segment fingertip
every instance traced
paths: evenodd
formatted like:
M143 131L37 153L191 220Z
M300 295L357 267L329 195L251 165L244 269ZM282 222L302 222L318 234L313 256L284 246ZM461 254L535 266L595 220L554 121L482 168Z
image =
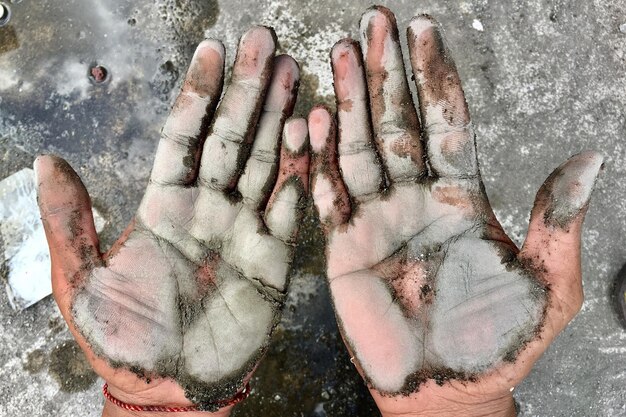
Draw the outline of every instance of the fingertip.
M319 153L323 151L327 143L329 138L332 134L331 130L333 124L333 120L329 110L325 106L318 105L311 110L308 117L308 123L311 146L312 151L315 153Z
M439 25L438 21L435 18L428 14L419 14L411 19L407 31L409 35L409 39L412 37L418 37L424 32L434 27L438 27Z
M208 50L216 52L219 55L223 57L225 56L225 48L223 44L220 40L212 38L207 38L199 43L194 54L194 59L203 53Z
M333 46L331 50L331 59L333 63L337 63L356 58L357 53L360 49L360 43L352 38L345 38L336 42Z
M236 62L233 68L233 76L242 77L246 79L255 79L266 74L267 78L272 73L267 70L271 69L273 58L276 48L276 35L272 28L264 26L253 26L241 37L238 48Z
M352 39L344 39L335 44L331 53L331 65L333 72L334 88L339 110L350 111L352 102L346 102L346 100L363 100L367 94L367 87L365 81L364 67L360 44L356 41Z
M395 15L391 10L384 6L379 5L375 5L368 8L362 15L360 21L360 25L361 33L367 37L368 31L373 25L384 26L395 25L396 23Z
M600 153L593 151L585 151L573 156L566 162L561 171L562 179L558 184L560 189L555 190L556 193L560 193L567 194L571 200L577 203L581 207L589 198L603 164L604 158Z
M41 170L45 169L45 165L49 156L50 155L42 154L37 156L33 162L33 168L38 185L41 177L41 175L43 171Z
M298 86L300 77L300 68L296 60L292 57L286 54L282 54L274 58L274 71L280 78L280 87L290 91Z
M367 37L368 32L373 19L375 19L380 13L375 5L367 8L361 16L359 25L361 34L363 39Z
M188 70L182 90L185 92L192 92L197 94L202 97L208 96L210 97L218 95L221 89L223 79L225 50L223 45L220 41L212 39L206 39L199 44L195 52Z
M33 167L35 178L37 194L38 195L37 202L41 206L43 202L39 197L43 183L44 179L49 175L49 168L52 160L51 155L43 154L38 156L37 156L33 163Z
M44 183L44 180L55 180L51 182L58 182L58 180L62 180L61 182L80 180L77 174L67 161L57 155L49 154L42 154L37 157L33 163L33 167L38 187Z
M308 120L309 124L316 124L326 119L330 119L332 113L328 106L324 104L316 104L309 112Z
M287 55L281 55L274 58L274 65L273 72L269 88L264 103L264 107L266 111L283 112L283 114L288 115L292 113L295 102L297 90L299 83L299 67L296 61L291 57Z
M51 154L39 154L35 159L33 163L33 168L36 170L40 170L48 166L52 163L59 160L64 161L59 157L55 155Z
M377 4L371 6L367 8L363 14L364 15L368 14L368 12L376 12L384 15L388 17L393 17L394 13L387 7L383 5Z
M260 25L256 25L247 30L241 38L240 42L240 46L247 44L252 43L261 47L260 50L266 56L273 54L277 43L277 38L274 30L272 27Z
M284 130L284 138L283 142L286 150L294 154L299 154L303 152L307 149L308 141L308 128L306 120L303 118L291 118L285 123Z
M605 156L599 152L591 150L586 150L572 157L572 159L580 160L590 169L595 170L599 172L603 170L604 166Z
M604 166L604 156L596 151L585 151L573 156L555 170L545 182L538 194L538 201L540 205L545 204L544 222L549 225L565 228L574 220L579 217L583 217L598 177Z
M299 79L300 73L300 67L297 61L291 56L287 54L282 54L275 57L275 69L282 68L295 76L296 79Z
M253 27L255 29L264 30L266 34L270 37L273 44L276 45L278 44L277 37L275 30L272 26L264 25L257 25Z

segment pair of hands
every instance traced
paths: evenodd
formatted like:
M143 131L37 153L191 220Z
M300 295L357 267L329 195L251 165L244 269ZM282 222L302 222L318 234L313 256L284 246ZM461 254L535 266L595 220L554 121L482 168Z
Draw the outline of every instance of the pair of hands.
M338 41L331 53L337 108L336 120L323 106L314 108L307 119L289 119L297 96L299 65L288 55L274 57L276 44L272 30L254 26L240 41L230 84L220 102L224 71L224 48L217 40L202 41L194 55L181 92L164 127L148 187L134 220L107 254L100 253L87 192L71 166L55 156L41 156L36 161L39 203L51 254L54 297L94 370L108 382L111 394L128 403L185 406L193 403L227 416L231 407L216 408L243 387L265 351L285 297L298 225L311 182L311 191L326 237L327 274L340 329L354 361L384 415L515 415L511 391L581 307L580 233L583 219L602 158L593 151L576 155L555 170L538 192L526 241L520 251L506 235L490 207L479 173L473 131L458 74L437 23L427 15L413 18L407 32L410 58L420 103L416 111L407 82L395 19L388 9L377 7L367 10L361 21L361 44L351 40ZM126 411L105 404L105 415L125 415Z

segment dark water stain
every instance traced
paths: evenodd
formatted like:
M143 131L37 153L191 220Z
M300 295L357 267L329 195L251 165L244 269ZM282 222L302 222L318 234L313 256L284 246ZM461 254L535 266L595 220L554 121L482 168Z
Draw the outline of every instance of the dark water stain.
M19 48L20 44L15 30L13 26L9 26L0 28L0 55Z
M311 199L308 199L303 218L301 221L300 226L293 264L293 268L297 271L315 275L319 275L321 280L325 272L326 265L325 260L325 242L319 219L316 213Z
M23 368L31 374L35 374L40 372L46 367L47 357L45 353L42 349L36 349L27 355L26 361L23 365Z
M97 379L97 375L95 374L76 341L72 340L66 340L55 347L50 354L49 361L49 373L58 383L61 391L71 393L84 391L90 388Z

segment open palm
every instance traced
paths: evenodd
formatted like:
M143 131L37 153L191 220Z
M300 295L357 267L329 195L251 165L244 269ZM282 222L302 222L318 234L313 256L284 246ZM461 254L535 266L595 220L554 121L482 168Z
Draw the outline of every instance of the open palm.
M275 43L272 31L258 26L242 36L230 84L213 118L223 85L224 49L218 41L203 41L195 53L181 93L164 128L149 183L135 219L107 255L100 256L87 194L79 179L66 162L53 156L40 157L36 163L41 211L52 254L54 294L64 314L99 374L121 395L152 390L155 399L182 404L193 402L212 410L241 389L267 347L272 331L277 322L285 295L296 230L308 184L307 126L303 118L284 122L294 107L299 74L297 63L287 55L274 58ZM284 137L278 165L283 124Z
M554 172L538 194L527 241L521 253L504 232L490 208L479 173L472 127L457 71L445 45L439 25L429 16L414 17L408 31L409 51L418 94L420 119L415 109L406 79L395 20L390 10L380 7L366 11L361 22L362 45L348 39L338 42L331 53L338 109L338 128L325 108L314 109L308 118L314 157L312 167L313 194L327 237L327 273L338 321L344 340L383 411L396 403L387 400L402 394L416 398L451 396L459 399L459 393L501 395L521 381L533 363L581 306L579 243L580 224L602 157L590 152L577 155Z

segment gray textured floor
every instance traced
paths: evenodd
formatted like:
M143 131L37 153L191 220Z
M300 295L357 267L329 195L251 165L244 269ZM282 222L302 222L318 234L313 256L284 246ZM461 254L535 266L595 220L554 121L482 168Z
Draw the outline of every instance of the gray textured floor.
M414 13L429 12L443 22L462 77L478 135L479 157L487 190L499 218L518 243L522 242L534 194L549 172L569 156L583 149L597 149L607 156L606 170L598 185L585 226L583 249L585 302L581 313L556 341L515 394L524 416L626 416L626 331L620 328L610 303L611 285L620 266L626 262L626 34L618 29L626 20L625 0L549 1L426 0L388 2L403 27ZM77 168L108 224L101 237L109 245L129 221L145 186L160 127L170 105L173 90L197 42L205 35L224 39L231 61L237 39L249 24L262 23L275 26L283 49L301 61L304 75L299 111L331 94L328 48L339 38L356 33L358 18L369 2L280 0L242 1L100 1L73 0L61 2L25 0L13 5L13 24L0 30L0 179L30 164L39 152L60 153ZM365 416L376 415L338 340L323 279L315 273L299 275L294 281L292 298L272 349L254 381L256 393L235 414L239 416ZM53 301L48 299L20 314L11 311L3 292L0 298L0 416L98 416L101 405L100 387L85 370L71 345L62 343L70 339ZM113 77L109 85L100 89L89 85L86 76L88 64L96 60L110 68ZM303 270L316 272L315 262L305 263Z

